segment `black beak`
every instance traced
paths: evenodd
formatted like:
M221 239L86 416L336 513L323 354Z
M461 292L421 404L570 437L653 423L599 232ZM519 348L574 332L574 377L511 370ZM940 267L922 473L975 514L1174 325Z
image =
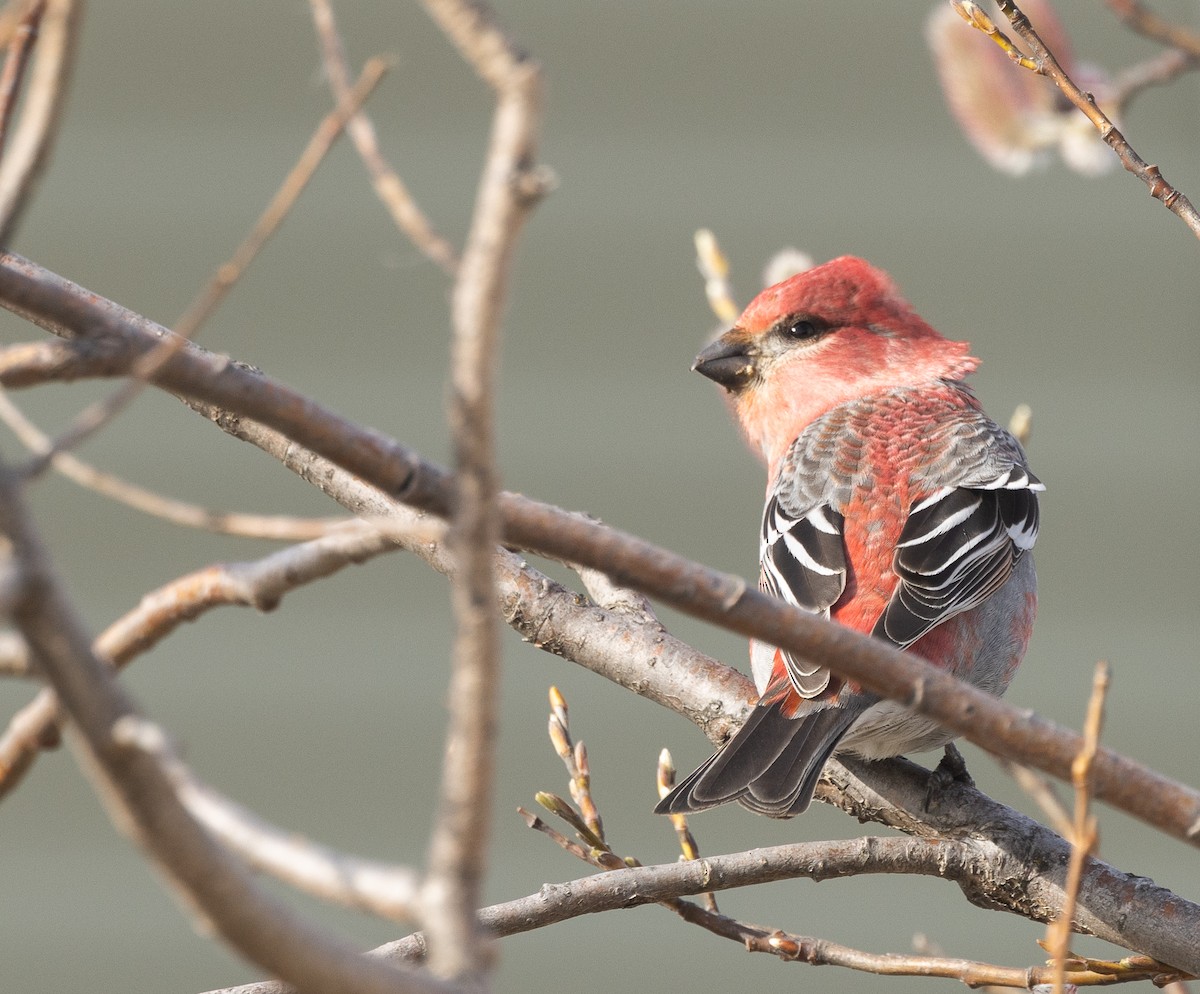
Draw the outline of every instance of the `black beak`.
M742 389L756 373L755 358L748 352L746 343L736 340L731 341L728 336L723 335L698 354L691 369L732 391Z

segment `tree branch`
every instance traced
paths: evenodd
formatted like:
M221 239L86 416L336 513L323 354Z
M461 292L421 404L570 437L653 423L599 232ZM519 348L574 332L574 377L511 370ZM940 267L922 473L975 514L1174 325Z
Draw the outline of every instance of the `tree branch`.
M456 628L448 705L450 711L437 812L423 893L423 916L432 941L431 968L441 976L479 977L485 966L485 950L476 933L475 915L486 865L500 671L500 644L495 608L493 552L500 536L494 433L494 384L499 348L499 334L517 237L536 200L529 185L540 116L541 76L539 67L505 35L489 6L477 0L426 0L427 10L466 60L497 93L492 130L471 225L452 296L451 388L448 413L455 458L450 543L458 568L451 589Z
M21 388L55 382L68 383L80 378L97 377L113 377L126 375L129 368L127 348L111 348L99 343L51 340L16 344L0 349L0 384L7 388Z
M719 891L799 878L817 881L873 874L910 873L959 881L979 876L979 867L990 855L969 842L870 837L847 840L799 843L685 862L608 871L558 884L545 884L537 893L480 910L479 923L497 938L525 932L586 915L643 906L710 891ZM377 956L421 962L427 953L424 934L417 933L371 950ZM208 994L285 994L288 988L274 984L256 984L213 991ZM987 875L996 877L998 889L1007 862L999 862ZM1187 927L1196 928L1195 907ZM1014 881L1014 890L1025 881Z
M181 800L196 820L232 851L240 855L252 868L272 875L298 889L338 905L364 911L392 921L410 924L417 920L419 877L413 869L357 857L298 836L295 832L277 827L200 781L173 753L165 752L159 757L175 785Z
M244 867L221 848L187 813L151 751L142 747L139 740L161 734L137 712L131 700L113 680L107 667L92 653L85 632L68 605L21 501L18 482L7 468L0 468L0 530L8 536L21 571L22 591L12 613L38 665L55 690L79 732L85 765L117 823L135 836L174 885L178 894L236 949L273 974L303 982L306 991L345 994L448 991L452 988L409 970L402 971L361 955L352 947L301 921L283 905L254 887Z
M510 551L495 552L499 594L507 620L531 643L571 660L662 705L686 714L719 743L736 726L756 695L749 679L673 638L646 615L598 607L535 570ZM953 783L929 799L928 772L905 760L868 763L846 760L846 766L831 761L817 795L862 821L874 821L926 839L965 839L994 853L995 873L959 881L967 899L980 906L1044 921L1062 909L1062 884L1072 848L1055 833L967 786ZM1172 963L1192 954L1200 909L1150 882L1094 860L1088 862L1079 892L1076 928ZM423 518L321 458L305 452L281 434L248 421L225 418L211 408L196 405L231 433L262 448L354 513L378 517L394 513L402 521L420 522ZM441 572L453 572L454 562L440 543L402 541L405 547Z
M114 622L94 641L93 652L118 669L147 652L185 622L192 621L216 607L229 605L250 606L262 611L272 610L287 592L324 577L344 567L398 547L394 537L400 529L397 524L383 530L359 522L351 522L316 540L277 552L255 562L213 565L189 574L145 595L137 607ZM14 790L42 750L59 745L59 732L63 719L55 692L47 687L14 716L0 742L0 799ZM430 535L429 527L409 535L409 541L419 542Z
M305 541L321 537L348 523L345 518L303 518L287 515L260 515L241 512L219 512L167 497L100 470L67 452L54 450L52 440L32 423L0 387L0 418L38 459L48 459L54 469L78 485L137 510L184 527L202 529L219 533L282 541Z
M1107 0L1109 7L1118 18L1132 30L1145 37L1186 53L1194 58L1200 58L1200 33L1170 22L1158 16L1137 0Z
M28 6L7 42L3 70L0 74L0 161L3 156L12 115L17 105L28 60L37 39L40 21L45 9L45 0L38 0Z
M515 494L505 493L500 498L504 542L605 571L616 581L711 623L794 651L893 700L897 700L983 747L1066 780L1083 741L1080 735L955 680L918 657L793 608L750 587L743 579L715 571L623 532ZM443 517L449 514L452 490L449 474L399 443L341 417L283 385L235 363L190 347L181 350L155 377L158 385L266 424L400 501ZM70 334L125 339L132 361L168 331L13 254L0 253L0 306ZM1094 796L1191 845L1200 845L1200 793L1106 748L1099 749L1094 766Z
M364 111L360 110L347 122L346 129L368 171L376 194L388 211L397 227L418 249L450 275L456 273L458 262L455 251L449 242L439 234L417 204L399 175L382 155L378 145L375 128ZM334 96L340 102L346 101L350 93L349 75L330 0L311 0L314 23L320 41L325 70Z
M697 722L715 742L727 735L756 696L749 679L665 635L659 626L641 616L599 608L536 571L510 551L496 550L499 596L510 623L535 644L569 658ZM965 884L967 898L984 907L1004 909L1042 920L1060 906L1060 886L1048 881L1044 888L1005 888L1004 882L1028 874L1030 866L1061 871L1069 858L1069 845L1045 828L970 789L955 784L936 795L936 803L926 810L927 772L902 760L874 763L829 764L833 785L822 783L817 795L863 820L874 820L923 837L970 838L984 831L1010 862L994 879ZM1184 968L1194 953L1195 917L1191 906L1150 882L1126 875L1094 859L1089 862L1080 889L1079 927ZM422 514L402 506L355 475L302 448L286 434L207 403L192 401L193 406L228 432L262 448L352 512L373 517L397 514L401 521L421 522ZM444 573L453 570L453 562L440 543L401 543ZM1182 923L1179 931L1163 939L1158 928L1174 920ZM1132 893L1147 911L1130 916L1127 903ZM310 431L319 429L322 420L316 416L303 421ZM190 345L185 355L203 358L202 351ZM0 288L6 267L0 262ZM557 512L570 520L583 517Z
M39 27L40 36L36 50L23 112L11 143L0 163L0 246L9 246L39 177L50 159L62 114L74 60L80 17L80 5L73 0L46 0Z
M204 287L175 324L173 336L163 338L156 348L141 357L131 371L132 379L110 395L84 409L54 441L42 458L48 461L54 454L77 446L108 423L134 400L154 374L186 341L191 339L225 299L253 260L278 229L328 153L349 118L377 87L387 69L386 61L376 58L369 60L347 99L322 119L297 161L247 235Z
M1032 58L1023 55L995 26L980 7L969 0L951 0L967 22L992 37L1018 66L1050 78L1067 99L1084 114L1097 130L1102 140L1114 150L1124 168L1144 183L1152 196L1183 221L1196 236L1200 238L1200 215L1185 195L1166 181L1158 166L1149 164L1135 151L1121 132L1098 106L1092 94L1081 89L1062 67L1026 16L1012 0L996 0L1000 9L1032 52Z

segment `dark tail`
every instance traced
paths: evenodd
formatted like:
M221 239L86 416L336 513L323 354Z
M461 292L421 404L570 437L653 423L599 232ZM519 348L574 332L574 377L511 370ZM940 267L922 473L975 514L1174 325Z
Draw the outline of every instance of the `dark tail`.
M806 811L825 763L852 724L875 700L864 695L846 706L820 708L792 718L782 713L782 702L760 703L729 742L718 752L677 785L654 809L657 814L693 813L735 800L754 812L777 818L788 818Z

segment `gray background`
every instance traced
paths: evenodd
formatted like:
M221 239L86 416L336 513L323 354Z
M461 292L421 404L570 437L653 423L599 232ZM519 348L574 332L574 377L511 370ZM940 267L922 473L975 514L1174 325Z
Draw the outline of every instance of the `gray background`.
M560 3L511 0L501 15L546 66L548 100L543 156L562 180L526 231L516 269L500 381L500 449L507 486L605 519L721 568L753 577L763 472L739 441L714 390L687 368L714 325L692 264L691 232L710 225L723 240L744 303L770 253L790 243L822 259L855 252L890 270L925 318L985 358L976 388L999 420L1024 401L1036 412L1031 462L1047 485L1039 554L1042 619L1010 700L1078 727L1095 660L1115 666L1106 743L1195 783L1197 457L1196 240L1125 173L1088 182L1056 166L1019 183L990 172L946 115L922 37L925 3ZM329 105L305 2L126 3L92 5L58 156L13 248L148 316L170 324L247 229ZM189 626L128 672L128 686L178 738L200 774L281 824L355 852L417 864L423 859L440 745L448 631L444 580L395 555L293 595L270 617L227 609ZM445 461L446 280L391 229L349 147L338 148L264 257L201 336L204 345L250 362L349 415ZM194 992L260 975L194 932L128 843L111 828L68 754L45 757L23 789L0 805L0 985L6 990ZM596 791L614 845L648 862L674 859L674 834L651 813L654 758L664 744L689 768L709 747L688 723L508 636L489 901L512 898L588 871L522 825L513 811L538 789L566 790L544 735L546 686L562 686L593 759ZM491 100L419 10L378 0L343 0L338 10L352 59L392 52L398 65L370 106L387 150L434 219L458 241L468 219ZM928 983L780 966L647 908L585 919L504 942L496 990L674 990L789 985L848 990L926 990ZM904 951L918 930L954 954L1018 965L1040 961L1040 926L970 908L951 885L909 878L782 884L723 898L728 913L876 951ZM143 591L214 560L259 557L269 545L182 532L50 479L36 490L38 514L79 606L96 629L133 606ZM220 508L326 514L332 508L287 473L161 396L149 395L82 455L144 484ZM1139 101L1126 130L1140 151L1194 198L1200 195L1195 79ZM1103 856L1195 899L1200 893L1196 853L1102 809ZM825 808L780 825L734 808L694 819L704 852L859 834L860 826ZM1061 4L1078 52L1116 68L1155 51L1119 28L1100 3ZM101 390L85 383L19 398L51 428ZM738 665L746 659L743 641L665 613L677 634ZM299 902L366 946L394 937L395 927ZM983 789L1027 809L1032 807L973 746L966 755ZM3 341L38 339L39 331L3 315ZM0 684L5 711L27 699L27 687ZM1159 11L1187 18L1191 5L1162 2Z

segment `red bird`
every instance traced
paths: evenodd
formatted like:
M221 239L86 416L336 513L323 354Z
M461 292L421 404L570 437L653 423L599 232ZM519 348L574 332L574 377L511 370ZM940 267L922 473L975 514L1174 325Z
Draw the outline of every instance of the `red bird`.
M1036 611L1036 581L1031 551L1038 529L1038 482L1016 438L988 418L963 379L979 366L965 343L946 340L916 314L887 275L858 258L842 257L763 290L732 328L699 354L693 368L725 388L748 442L768 463L769 481L760 539L761 588L789 603L911 651L962 679L996 695L1004 693L1026 650ZM787 818L806 810L826 760L837 750L874 760L939 747L955 737L931 720L884 699L804 658L755 640L750 657L762 699L725 747L680 783L656 808L658 813L687 813L734 801L768 816Z

